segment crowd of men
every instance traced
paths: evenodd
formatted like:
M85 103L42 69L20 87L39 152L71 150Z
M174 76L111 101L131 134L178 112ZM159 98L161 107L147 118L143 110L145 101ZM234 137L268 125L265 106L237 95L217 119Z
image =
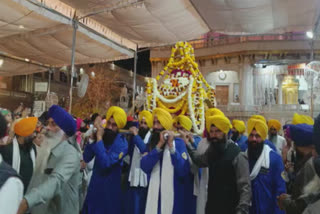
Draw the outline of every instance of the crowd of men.
M294 114L290 124L281 124L278 120L272 119L266 120L262 115L252 115L246 123L241 120L229 120L222 111L216 108L207 109L205 117L205 129L202 136L193 134L191 118L181 115L174 118L165 109L157 108L151 112L144 110L140 112L136 121L119 107L113 106L109 108L105 116L96 113L86 120L73 117L59 106L53 105L48 111L43 113L39 118L26 115L19 118L13 118L10 111L2 109L0 116L0 214L122 214L285 214L307 214L320 213L320 160L317 156L320 152L320 114L315 120L305 115Z

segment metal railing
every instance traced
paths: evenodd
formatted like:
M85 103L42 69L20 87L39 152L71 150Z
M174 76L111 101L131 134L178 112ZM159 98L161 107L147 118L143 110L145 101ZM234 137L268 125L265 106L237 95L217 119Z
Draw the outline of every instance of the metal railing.
M278 41L300 41L309 40L306 35L305 33L295 33L291 32L293 33L276 34L250 35L227 35L219 34L217 35L208 33L202 38L189 41L189 43L195 48L193 49L208 48L214 47L216 46L229 45L241 43L251 42ZM166 50L172 47L173 46L164 46L156 48L162 50Z
M297 113L309 115L311 114L311 109L309 105L305 105L295 104L294 105L288 104L279 104L262 106L256 105L232 105L228 104L230 105L218 105L217 108L218 108L222 111L229 117L235 117L244 119L250 117L251 115L258 114L264 115L266 116L285 117L291 118L294 113ZM320 107L319 105L315 105L313 110L314 112L314 116L317 116L320 112Z

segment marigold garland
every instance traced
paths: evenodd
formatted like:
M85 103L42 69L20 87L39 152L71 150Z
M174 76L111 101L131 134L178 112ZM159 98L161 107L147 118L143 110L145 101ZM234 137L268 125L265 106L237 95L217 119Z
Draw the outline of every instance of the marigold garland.
M204 102L207 98L213 107L215 103L215 91L206 81L199 70L198 65L195 61L194 50L192 46L187 42L178 42L172 49L168 64L160 72L156 77L156 79L150 78L146 79L147 83L146 91L147 93L147 98L146 105L148 110L151 111L158 106L159 107L164 109L173 114L175 114L181 110L180 114L189 115L193 124L193 131L200 135L202 134L205 126L204 116L205 106ZM161 80L162 77L165 80L159 88L157 81Z

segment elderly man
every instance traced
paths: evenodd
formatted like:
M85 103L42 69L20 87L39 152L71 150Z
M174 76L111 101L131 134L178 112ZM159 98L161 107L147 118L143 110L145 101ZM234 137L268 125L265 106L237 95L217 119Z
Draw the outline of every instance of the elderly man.
M189 173L190 169L186 147L182 139L174 139L174 135L171 131L173 122L170 114L166 111L160 108L153 109L153 131L148 147L148 151L142 159L141 162L141 169L147 174L149 179L150 179L145 214L156 214L160 213L167 214L176 214L185 213L186 202L184 200L184 178Z
M282 127L280 121L273 119L272 119L268 121L269 137L268 139L274 144L276 148L279 155L282 155L282 150L286 144L286 142L285 138L279 135L278 133Z
M252 189L252 205L250 208L250 214L267 214L274 213L272 214L283 213L277 205L276 201L277 197L286 192L286 187L284 179L284 167L281 156L274 151L266 144L263 142L267 139L268 128L264 122L260 120L254 119L250 119L248 122L248 147L247 154L249 161L251 185Z
M126 139L123 135L119 134L119 129L122 129L127 124L127 117L125 111L121 108L113 106L108 109L106 116L107 125L104 130L101 124L101 116L96 117L94 125L97 130L95 137L96 141L92 141L85 147L84 156L84 161L88 163L95 157L93 172L84 204L82 213L85 214L102 214L101 213L116 214L120 213L121 207L121 173L123 162L123 157L128 153L128 144Z
M36 161L37 163L36 168L27 193L21 203L18 214L22 214L26 212L28 208L30 209L32 214L44 213L49 214L62 214L79 213L79 206L78 191L80 183L80 158L79 154L73 145L70 138L75 134L76 126L75 122L71 115L57 105L53 105L48 112L48 123L46 137L46 144L42 144L41 146L43 150L37 155L41 156L41 161Z
M3 160L1 154L0 155L0 201L1 213L8 214L16 214L20 203L23 197L23 184L19 176L15 170L6 163ZM6 133L7 127L7 122L4 117L4 116L0 114L0 145L2 140L1 140Z
M240 147L241 151L245 151L246 145L245 145L248 138L244 134L246 130L246 127L244 121L240 120L233 120L232 123L232 128L231 130L232 134L231 139Z
M303 212L308 205L314 202L319 199L320 187L320 161L316 149L319 143L319 138L315 138L320 136L319 134L320 126L320 114L316 120L315 126L305 124L289 125L291 138L295 144L297 158L295 168L296 177L293 184L292 195L282 194L279 198L279 204L281 208L285 210L287 214L299 214Z
M209 148L203 154L199 155L190 143L187 144L188 151L194 163L201 167L209 167L208 197L206 207L206 214L216 213L223 214L237 214L248 213L251 200L251 189L250 185L248 161L241 152L239 147L230 140L227 140L227 135L230 130L231 126L229 119L222 115L216 115L207 118L206 127L208 134L207 139L209 143Z
M17 172L21 176L24 186L24 191L26 191L28 187L30 181L35 167L35 163L36 151L34 143L33 145L34 131L35 131L38 119L35 117L25 118L20 120L15 123L14 127L15 137L13 138L13 142L7 145L0 148L0 152L5 162L12 166Z
M152 120L152 113L146 110L144 110L139 113L139 130L134 126L130 128L130 132L131 132L133 136L129 148L129 154L131 158L130 164L129 183L130 186L128 192L128 198L127 200L128 204L126 208L127 213L134 214L142 214L145 212L145 208L147 195L147 187L148 185L147 176L142 170L140 166L140 162L143 154L147 151L147 146L146 146L149 142L151 136Z

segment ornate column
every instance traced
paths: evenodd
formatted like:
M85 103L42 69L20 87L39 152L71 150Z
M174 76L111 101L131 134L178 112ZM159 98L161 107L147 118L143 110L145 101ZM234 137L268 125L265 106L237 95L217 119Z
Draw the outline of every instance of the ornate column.
M282 97L283 99L282 91L282 87L284 76L282 75L277 75L278 87L278 104L283 104Z

